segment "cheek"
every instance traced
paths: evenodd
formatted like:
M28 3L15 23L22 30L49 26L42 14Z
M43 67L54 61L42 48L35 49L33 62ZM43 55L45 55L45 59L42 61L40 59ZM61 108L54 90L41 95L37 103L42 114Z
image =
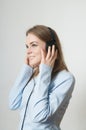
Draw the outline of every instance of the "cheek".
M38 48L34 51L34 53L36 60L37 61L41 60L41 50L42 49Z
M46 51L46 43L45 44L43 44L40 46L40 51L41 51L41 49L44 51L45 54L48 52ZM40 53L41 53L41 52Z
M37 52L35 52L37 56L41 55L41 48L40 47L35 51Z
M44 45L39 46L39 48L37 48L36 52L36 56L39 57L37 58L41 60L42 56L41 55L41 49L46 53L44 54L48 53L46 51L46 44L42 44Z
M41 50L40 50L37 56L39 61L40 59L41 61Z
M44 44L41 48L46 52L46 44Z

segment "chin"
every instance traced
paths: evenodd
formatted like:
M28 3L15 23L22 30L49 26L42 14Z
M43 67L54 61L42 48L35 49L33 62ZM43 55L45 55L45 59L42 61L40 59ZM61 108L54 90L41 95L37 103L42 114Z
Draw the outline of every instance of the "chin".
M30 63L30 67L31 66L34 68L39 66L41 64L39 63Z

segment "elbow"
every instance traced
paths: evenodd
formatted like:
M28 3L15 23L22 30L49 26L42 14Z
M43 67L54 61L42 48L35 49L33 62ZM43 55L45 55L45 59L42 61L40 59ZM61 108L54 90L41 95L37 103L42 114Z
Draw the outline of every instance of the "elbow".
M9 109L14 110L18 109L20 106L21 102L20 98L14 98L11 96L9 96Z
M16 110L18 108L13 105L14 104L9 104L9 109L12 110Z
M18 109L20 105L18 104L12 103L10 100L9 103L9 108L10 110L14 110Z

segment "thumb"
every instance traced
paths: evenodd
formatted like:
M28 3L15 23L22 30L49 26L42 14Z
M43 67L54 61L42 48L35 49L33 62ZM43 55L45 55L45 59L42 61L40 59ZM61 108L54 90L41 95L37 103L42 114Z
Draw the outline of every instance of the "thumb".
M27 64L28 65L29 64L29 60L26 54L24 61L26 65Z

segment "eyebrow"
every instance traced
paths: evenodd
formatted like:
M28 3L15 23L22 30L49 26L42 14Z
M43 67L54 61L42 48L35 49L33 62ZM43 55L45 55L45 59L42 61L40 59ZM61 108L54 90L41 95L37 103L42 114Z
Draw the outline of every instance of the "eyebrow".
M37 41L33 41L29 43L30 45L34 43L34 42L38 44L38 42ZM28 45L28 44L27 43L27 45Z

